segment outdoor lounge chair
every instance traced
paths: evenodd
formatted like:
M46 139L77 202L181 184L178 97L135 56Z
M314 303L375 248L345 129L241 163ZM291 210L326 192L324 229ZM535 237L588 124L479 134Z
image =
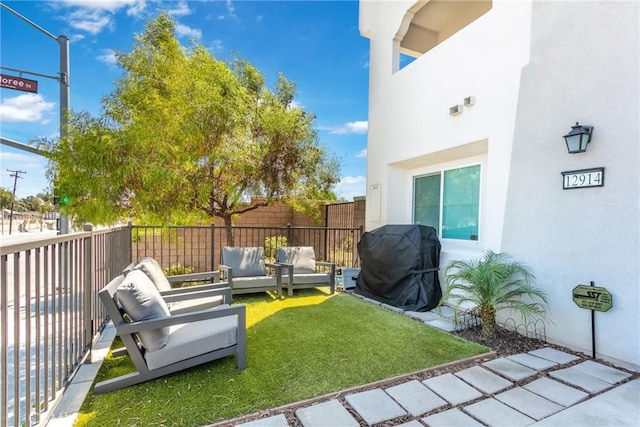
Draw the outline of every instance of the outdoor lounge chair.
M289 296L293 296L293 290L298 289L313 288L321 286L329 286L332 295L335 291L335 264L330 262L320 262L315 260L315 253L313 247L281 247L276 250L276 262L284 267L282 278L282 286L287 288ZM320 271L317 267L323 267L326 271Z
M221 288L202 291L205 296L222 295L225 303L215 308L182 314L170 314L164 299L148 277L142 271L134 270L125 275L118 276L99 292L99 296L104 306L137 370L138 371L97 383L95 387L95 393L104 393L143 382L230 355L236 354L238 369L246 368L246 310L244 305L228 306L231 295L229 288ZM168 300L178 297L173 295Z
M123 270L123 274L125 275L134 270L141 270L149 277L167 303L171 314L179 314L206 309L213 308L223 303L223 299L222 295L216 294L207 294L206 291L229 286L223 283L217 283L219 279L219 272L215 271L185 274L172 276L165 276L159 263L151 257L146 257L137 262L133 262ZM170 283L177 283L192 282L195 281L204 281L208 284L190 286L177 288L172 288Z
M279 299L282 295L282 275L280 265L265 262L264 247L223 247L222 252L222 262L219 266L222 280L226 281L231 289L232 294L239 294L254 293L270 291L276 291ZM267 275L267 267L273 270L273 275Z

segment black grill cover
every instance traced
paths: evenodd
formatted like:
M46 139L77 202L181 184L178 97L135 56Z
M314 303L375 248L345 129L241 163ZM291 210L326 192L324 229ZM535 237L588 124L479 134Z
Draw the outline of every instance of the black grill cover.
M441 246L434 228L421 225L386 225L369 232L365 232L357 246L361 264L361 270L356 281L356 293L381 302L409 311L427 311L435 308L441 299L442 293L438 277L439 261Z

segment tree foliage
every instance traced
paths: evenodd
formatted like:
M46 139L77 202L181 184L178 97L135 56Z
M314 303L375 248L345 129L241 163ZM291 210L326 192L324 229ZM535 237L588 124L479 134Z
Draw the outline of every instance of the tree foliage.
M112 223L124 218L187 223L221 217L230 226L233 217L279 199L300 210L309 209L311 201L336 199L331 188L338 180L339 165L319 143L313 125L314 116L294 104L295 84L279 74L274 90L269 89L259 71L247 61L237 58L228 63L218 60L203 46L196 44L186 50L175 38L175 23L168 14L162 14L149 23L143 33L137 36L130 52L115 55L124 72L122 78L115 83L115 90L102 100L103 111L99 118L79 112L70 116L67 136L49 145L53 159L50 169L56 191L69 197L67 211L77 221Z

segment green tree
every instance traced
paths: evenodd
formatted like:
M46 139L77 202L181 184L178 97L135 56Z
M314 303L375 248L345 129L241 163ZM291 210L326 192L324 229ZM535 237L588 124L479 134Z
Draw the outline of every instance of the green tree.
M12 192L3 188L0 188L0 208L4 209L9 208L13 199L13 195Z
M525 322L530 317L545 317L547 297L545 293L533 285L535 278L526 266L516 261L511 260L507 254L498 253L488 250L480 260L454 261L447 266L445 274L447 289L441 300L440 304L450 301L456 304L471 305L482 320L483 327L482 331L485 336L493 336L496 325L496 313L503 309L511 309L519 312Z
M295 84L280 74L273 90L269 89L259 71L248 62L238 58L228 63L216 59L202 45L195 44L187 50L180 45L175 36L175 23L168 14L162 14L147 24L144 32L136 37L131 53L117 53L118 64L123 68L123 77L115 83L115 90L103 100L103 112L98 118L79 112L70 116L68 136L48 145L53 158L49 172L58 191L71 199L69 205L63 208L78 221L112 223L127 217L166 223L196 223L219 217L229 226L235 216L279 200L287 202L297 209L310 209L310 203L299 202L301 198L332 200L335 196L330 189L338 181L339 165L319 143L313 125L314 116L294 104Z

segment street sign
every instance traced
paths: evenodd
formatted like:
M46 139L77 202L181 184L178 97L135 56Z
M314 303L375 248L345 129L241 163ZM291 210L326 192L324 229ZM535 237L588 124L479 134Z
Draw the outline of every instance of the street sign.
M0 87L35 93L37 93L38 82L34 80L25 79L21 77L12 76L8 75L0 74Z
M573 301L581 308L605 312L612 308L612 295L605 288L585 285L578 285L573 290Z

